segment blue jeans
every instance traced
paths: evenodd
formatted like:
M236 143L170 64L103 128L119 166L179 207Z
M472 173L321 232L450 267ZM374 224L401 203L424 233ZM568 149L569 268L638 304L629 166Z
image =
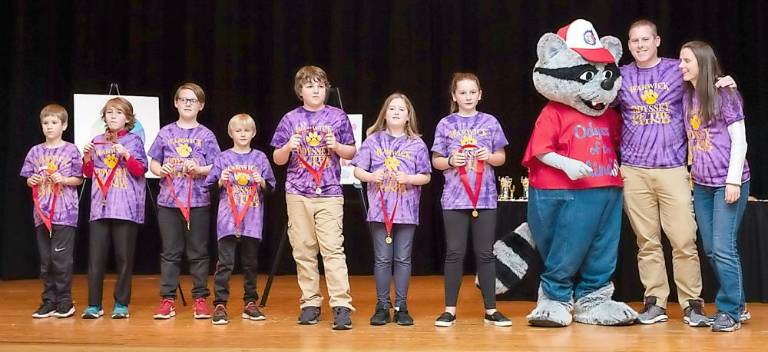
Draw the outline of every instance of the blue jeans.
M560 301L570 301L573 296L577 300L607 285L615 269L621 228L622 200L622 189L617 187L571 190L542 190L531 187L529 193L528 222L539 252L544 262L544 269L541 275L541 287L549 299ZM578 275L581 281L574 282Z
M741 263L737 244L738 230L746 207L750 183L742 183L740 196L736 203L729 204L725 203L725 187L711 187L694 184L694 208L703 247L720 285L716 295L715 303L718 311L724 312L731 316L735 321L739 321L740 310L744 303L744 296Z

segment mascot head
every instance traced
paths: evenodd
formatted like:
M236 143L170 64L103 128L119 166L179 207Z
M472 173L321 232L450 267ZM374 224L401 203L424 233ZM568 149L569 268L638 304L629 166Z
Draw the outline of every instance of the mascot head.
M537 91L547 98L570 106L584 114L592 116L601 116L618 94L621 84L620 72L617 65L622 53L622 45L618 38L610 36L600 38L591 23L582 19L578 19L558 30L557 34L551 33L544 34L540 39L537 46L538 59L533 70L533 81Z

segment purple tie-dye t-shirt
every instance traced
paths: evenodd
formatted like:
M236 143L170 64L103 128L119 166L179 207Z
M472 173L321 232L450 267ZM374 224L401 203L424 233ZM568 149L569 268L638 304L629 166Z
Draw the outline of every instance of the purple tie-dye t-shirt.
M384 222L384 215L382 211L381 199L383 191L387 214L390 218L396 203L397 207L393 223L404 224L419 224L419 207L421 191L421 186L407 185L398 184L395 177L398 170L408 175L421 174L428 174L432 171L427 147L421 138L404 135L399 137L394 137L384 131L380 131L368 136L350 164L370 172L385 168L384 183L368 182L367 187L367 193L369 205L367 221Z
M279 122L270 145L276 148L281 148L288 142L293 134L301 135L301 144L297 151L291 153L288 163L285 189L287 193L300 195L311 198L317 197L342 196L342 189L340 182L341 167L339 155L329 151L325 146L325 136L330 133L334 133L337 143L352 146L355 142L350 122L345 112L340 109L326 105L323 109L313 112L299 107L285 114ZM299 155L307 161L314 170L318 170L327 158L321 177L320 187L321 195L315 193L317 186L315 179L299 159Z
M478 114L470 117L464 117L454 113L443 118L437 125L432 152L448 157L452 152L458 151L461 146L469 144L487 148L490 153L503 149L508 142L498 121L495 117L489 114L478 112ZM449 168L443 172L445 183L441 200L443 209L473 209L472 203L463 185L457 168ZM485 161L481 190L477 205L477 209L495 209L497 201L496 182L494 168ZM467 150L469 156L466 168L471 191L475 193L476 168L477 160L471 156L471 150Z
M90 214L90 221L101 219L118 219L132 221L139 224L144 223L145 215L145 179L143 174L138 178L129 173L125 163L125 159L114 151L111 143L101 144L106 142L103 134L94 138L95 146L92 156L94 164L94 177L92 177ZM133 133L127 133L118 139L118 143L124 146L135 160L142 164L145 172L147 167L147 160L142 139ZM114 176L107 193L106 202L102 201L103 195L95 175L97 175L102 182L106 183L112 167L116 167Z
M181 128L174 122L163 127L159 132L148 153L149 157L163 164L171 164L175 166L175 172L171 175L176 194L185 206L188 191L186 171L183 166L184 160L193 159L201 166L211 165L220 152L219 146L215 136L209 129L202 125L189 129ZM204 186L206 176L196 175L193 179L190 207L200 207L210 205L210 197L208 188ZM158 198L158 205L171 208L178 208L166 179L160 179L160 192Z
M679 60L662 58L658 65L650 68L638 68L634 62L621 67L622 85L616 101L622 116L622 136L620 145L622 164L645 168L670 168L684 166L686 161L686 145L682 106L682 75L678 67Z
M696 113L698 102L694 94L686 92L684 100L685 126L692 160L691 169L691 175L695 183L706 186L719 187L725 186L730 161L731 141L727 128L733 123L744 119L741 100L737 92L729 92L730 89L720 89L719 108L720 115L705 125ZM750 180L750 170L747 161L745 160L742 173L742 183Z
M275 186L276 181L269 161L263 152L253 149L249 153L241 154L230 149L221 153L217 158L206 180L207 185L218 184L222 171L226 169L230 169L231 190L238 212L242 213L252 188L254 174L259 174L271 187ZM217 238L220 239L225 236L238 234L259 239L262 238L264 203L263 189L259 188L248 209L239 228L235 229L235 223L226 186L222 186L220 192L217 221Z
M35 174L46 176L49 172L57 172L66 177L82 177L82 161L80 152L74 144L66 142L61 146L50 149L43 144L39 144L32 147L26 156L19 176L28 178ZM76 186L62 186L59 191L53 217L52 223L56 225L63 225L76 227L78 222L78 194ZM52 199L52 183L46 182L38 186L39 201L42 212L48 216ZM33 218L36 227L43 224L37 213L33 210Z

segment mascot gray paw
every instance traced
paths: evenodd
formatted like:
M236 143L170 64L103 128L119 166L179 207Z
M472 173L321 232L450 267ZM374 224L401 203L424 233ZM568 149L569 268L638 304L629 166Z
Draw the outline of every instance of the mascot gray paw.
M572 314L573 308L573 301L565 302L552 300L548 297L546 295L541 288L539 288L537 305L535 308L527 317L529 324L533 326L548 327L564 327L570 325L573 320Z
M588 324L609 326L626 325L630 325L634 323L637 317L637 312L624 303L611 300L614 291L614 287L612 283L609 284L583 297L576 302L574 318L577 322Z

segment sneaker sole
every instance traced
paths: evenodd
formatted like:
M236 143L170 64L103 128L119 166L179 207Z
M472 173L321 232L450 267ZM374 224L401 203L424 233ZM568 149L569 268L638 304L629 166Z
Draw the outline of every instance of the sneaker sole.
M58 318L61 319L68 318L74 315L75 311L75 307L73 306L72 308L65 313L53 313L53 316Z
M733 332L739 329L740 329L740 324L727 328L717 329L714 328L710 331L715 332Z
M349 330L353 327L352 326L351 324L347 325L333 325L332 328L334 330Z
M668 316L666 315L660 315L648 320L646 320L636 319L637 322L641 324L648 325L661 322L667 322L668 320Z
M226 325L230 322L227 320L220 320L218 321L212 321L212 324L215 325Z
M510 321L503 322L488 320L489 319L484 319L484 323L486 324L493 325L499 327L510 327L512 326L512 322Z
M56 311L53 311L48 313L42 314L38 314L36 313L32 314L32 317L36 319L41 319L48 318L54 316L55 312Z
M299 320L296 322L300 325L315 325L321 320L319 319L315 319L317 320L313 320L305 321Z
M173 311L166 315L161 314L157 314L153 315L153 319L158 320L166 320L175 317L176 314L175 311Z
M196 312L193 314L194 319L209 319L213 316L210 314L200 314Z
M455 320L448 322L439 321L435 321L434 325L438 327L451 327L455 324Z
M400 326L411 326L415 324L412 322L403 322L397 321L396 324Z
M246 320L259 321L266 320L266 317L262 315L262 316L257 317L253 317L245 313L242 313L241 317Z
M126 319L130 317L130 314L114 314L110 317L113 319L118 320L122 319Z
M684 324L685 324L691 327L704 327L711 326L712 323L709 321L702 321L698 323L692 322L688 317L684 317L683 320Z
M98 319L102 317L103 315L103 311L99 311L97 314L84 314L80 317L83 319L90 320Z

